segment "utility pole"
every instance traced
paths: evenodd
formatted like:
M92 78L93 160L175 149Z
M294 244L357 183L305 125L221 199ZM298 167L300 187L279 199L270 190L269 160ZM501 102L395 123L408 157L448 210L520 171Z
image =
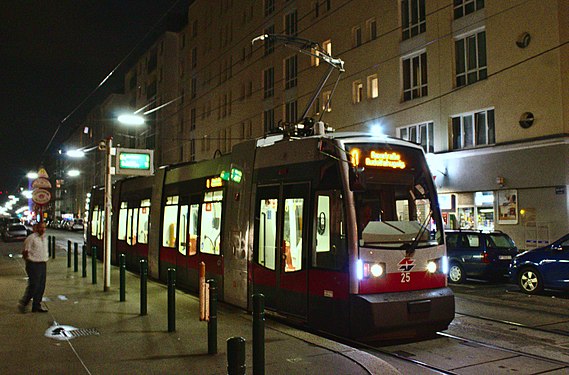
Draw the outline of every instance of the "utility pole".
M112 137L110 137L105 140L106 164L105 182L104 191L104 240L103 263L104 292L110 291L111 271L111 222L112 200L112 182L111 178L112 174Z

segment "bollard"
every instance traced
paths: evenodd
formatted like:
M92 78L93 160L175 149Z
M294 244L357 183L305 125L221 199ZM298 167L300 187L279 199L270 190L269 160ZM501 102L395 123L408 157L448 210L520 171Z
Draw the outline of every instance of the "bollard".
M176 269L172 268L168 268L168 332L175 332L175 293L176 273Z
M245 342L246 340L242 337L232 337L227 340L227 364L228 362L227 371L227 375L246 375L245 352Z
M70 268L71 266L71 242L69 239L67 242L67 267Z
M148 271L147 262L145 259L141 259L140 262L140 315L147 315L147 277Z
M87 269L86 271L87 266L86 249L86 245L82 245L82 277L85 278L87 277Z
M123 302L126 300L125 293L125 280L126 262L126 258L124 253L120 255L120 259L119 257L120 265L120 301Z
M48 236L48 258L52 256L52 236Z
M74 243L74 272L78 272L78 243Z
M265 375L265 349L264 345L265 341L265 324L264 301L264 294L255 294L253 297L253 359L253 375Z
M92 284L97 284L97 277L96 273L97 267L96 263L97 259L97 248L96 246L92 246Z
M56 253L55 236L52 236L52 259L55 259L56 255Z
M210 298L209 303L209 308L208 335L208 354L217 354L217 290L216 283L215 279L208 280L209 288L209 294Z

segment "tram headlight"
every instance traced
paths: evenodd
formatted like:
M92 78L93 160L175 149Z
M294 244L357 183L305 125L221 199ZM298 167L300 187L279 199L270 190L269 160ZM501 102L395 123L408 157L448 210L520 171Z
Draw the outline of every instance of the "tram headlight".
M434 261L432 260L427 263L427 271L430 273L434 273L436 272L438 267L437 268L437 263Z
M379 264L375 263L377 264L373 264L370 269L371 275L374 277L379 277L384 274L384 269L381 264Z
M377 278L385 276L386 267L385 263L381 263L361 262L361 274L358 274L358 278L361 280L362 279ZM358 261L359 262L362 260Z
M428 273L439 273L448 274L448 257L444 256L433 260L429 260L427 263L426 269Z

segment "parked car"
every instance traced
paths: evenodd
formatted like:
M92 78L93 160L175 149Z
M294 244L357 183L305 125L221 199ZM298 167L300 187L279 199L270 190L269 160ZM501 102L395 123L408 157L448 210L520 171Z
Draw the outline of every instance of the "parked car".
M76 231L83 231L84 228L83 219L80 219L73 221L68 228L69 230Z
M465 281L467 277L471 277L494 280L507 276L509 265L514 256L518 254L518 249L512 239L506 234L499 231L489 232L485 232L470 230L452 230L446 232L447 253L449 260L449 281L455 283L461 283Z
M510 265L509 272L511 280L517 283L523 293L536 294L542 292L544 288L569 290L568 266L569 260L569 234L566 235L547 246L530 250L520 254L513 259Z
M8 242L9 241L24 241L28 234L25 226L21 224L9 224L6 228L3 233L3 237L4 241Z

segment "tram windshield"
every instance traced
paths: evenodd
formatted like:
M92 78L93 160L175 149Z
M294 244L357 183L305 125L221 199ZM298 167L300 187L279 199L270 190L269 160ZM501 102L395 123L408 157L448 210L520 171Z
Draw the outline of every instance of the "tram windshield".
M441 245L443 236L441 218L436 201L436 193L432 178L421 150L399 146L371 145L354 145L347 150L351 153L353 167L350 179L350 188L354 190L358 231L359 246L413 250L417 248Z

